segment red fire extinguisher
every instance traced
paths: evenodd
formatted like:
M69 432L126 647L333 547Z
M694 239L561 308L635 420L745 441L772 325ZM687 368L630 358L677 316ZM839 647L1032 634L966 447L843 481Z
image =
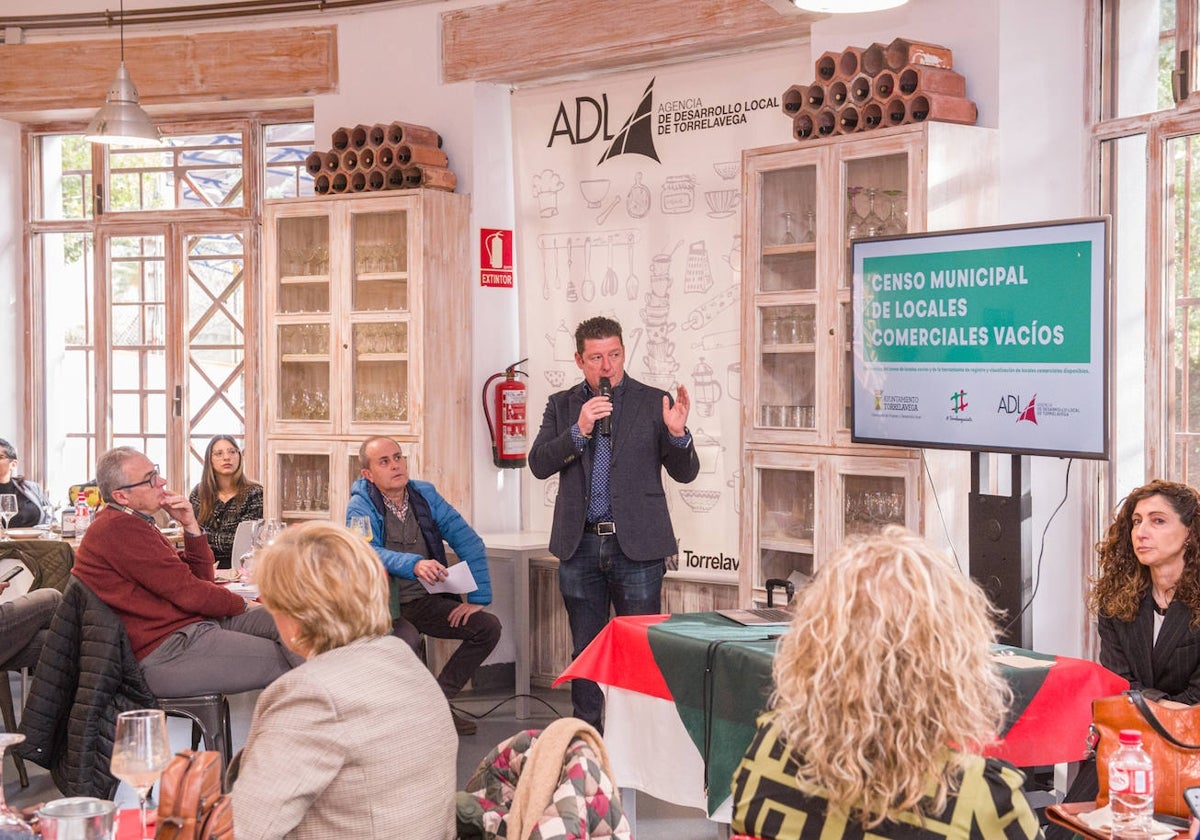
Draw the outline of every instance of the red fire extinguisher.
M502 373L497 373L488 378L483 387L482 397L484 412L491 436L494 465L501 468L524 468L526 464L526 409L527 393L525 384L516 380L516 375L528 376L525 372L516 368L528 359L523 359L507 367ZM492 381L504 376L504 380L495 387L495 426L489 413L488 388Z

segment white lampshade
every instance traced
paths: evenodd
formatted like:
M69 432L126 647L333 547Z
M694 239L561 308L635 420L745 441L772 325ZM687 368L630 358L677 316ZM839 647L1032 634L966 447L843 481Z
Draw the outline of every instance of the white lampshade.
M122 59L116 75L109 88L105 102L86 129L86 137L90 142L114 145L136 145L148 142L161 143L161 136L151 119L140 106L138 93Z
M813 12L835 14L861 13L879 11L897 7L905 4L908 0L791 0L800 9Z

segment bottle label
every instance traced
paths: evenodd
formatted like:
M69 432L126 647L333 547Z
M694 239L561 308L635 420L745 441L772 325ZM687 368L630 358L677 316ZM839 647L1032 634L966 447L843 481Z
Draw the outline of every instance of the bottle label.
M1142 769L1127 770L1126 768L1113 766L1110 770L1109 788L1111 793L1116 794L1149 795L1151 791L1151 775L1149 771Z

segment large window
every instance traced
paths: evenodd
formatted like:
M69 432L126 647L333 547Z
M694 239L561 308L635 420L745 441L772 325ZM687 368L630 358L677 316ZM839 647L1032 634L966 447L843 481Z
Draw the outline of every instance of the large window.
M1097 0L1099 40L1097 145L1102 211L1113 216L1114 349L1116 470L1114 488L1116 496L1156 475L1200 485L1200 107L1200 81L1196 77L1196 50L1198 42L1197 0ZM1134 386L1145 370L1145 392Z
M250 465L257 455L256 246L262 199L312 195L312 180L302 164L314 145L311 121L225 120L166 127L162 147L103 147L87 143L79 134L51 133L30 136L35 188L31 226L30 314L34 321L29 399L40 408L31 431L52 499L65 503L67 486L93 476L96 456L110 446L131 444L162 465L172 488L185 492L197 480L205 445L212 434L225 433L244 440Z

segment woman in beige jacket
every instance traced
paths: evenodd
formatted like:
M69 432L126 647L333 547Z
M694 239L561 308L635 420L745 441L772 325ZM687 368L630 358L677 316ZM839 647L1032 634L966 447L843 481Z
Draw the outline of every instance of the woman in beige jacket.
M273 615L284 643L307 661L267 686L257 703L247 742L229 768L237 840L349 837L368 839L450 840L455 836L456 736L448 704L433 677L405 643L390 635L386 573L367 543L341 526L313 522L289 528L257 560L253 571L262 602Z

